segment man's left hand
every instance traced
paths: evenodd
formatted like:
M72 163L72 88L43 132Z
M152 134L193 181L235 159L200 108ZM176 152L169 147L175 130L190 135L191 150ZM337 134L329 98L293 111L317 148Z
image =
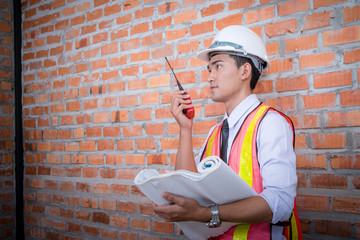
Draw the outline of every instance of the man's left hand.
M173 204L167 205L159 206L155 204L153 206L154 213L168 222L194 221L205 222L209 221L211 218L211 212L209 208L198 205L200 204L196 200L188 198L178 196L171 194L165 191L162 195L162 197Z

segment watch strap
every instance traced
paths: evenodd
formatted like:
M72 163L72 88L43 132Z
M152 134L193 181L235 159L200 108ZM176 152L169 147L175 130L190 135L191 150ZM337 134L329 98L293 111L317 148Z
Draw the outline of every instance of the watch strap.
M207 223L206 224L209 228L213 228L221 226L221 221L219 215L218 206L216 204L213 204L209 205L209 206L211 210L211 220Z

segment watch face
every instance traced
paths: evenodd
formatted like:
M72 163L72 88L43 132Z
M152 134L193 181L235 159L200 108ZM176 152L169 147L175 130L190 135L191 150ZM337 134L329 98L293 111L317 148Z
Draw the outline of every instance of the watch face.
M221 222L214 222L211 220L210 222L206 223L207 227L212 228L216 228L221 226Z

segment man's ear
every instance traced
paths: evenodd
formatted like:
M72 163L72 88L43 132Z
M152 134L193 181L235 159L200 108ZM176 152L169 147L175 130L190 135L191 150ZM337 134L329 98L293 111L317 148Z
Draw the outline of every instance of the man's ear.
M242 77L243 79L247 79L250 78L251 80L252 72L252 67L250 63L246 63L242 65Z

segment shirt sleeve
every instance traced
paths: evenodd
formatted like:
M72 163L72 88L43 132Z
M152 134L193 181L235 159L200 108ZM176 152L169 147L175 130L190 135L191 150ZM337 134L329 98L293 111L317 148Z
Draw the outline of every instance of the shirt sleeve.
M259 195L267 201L273 213L272 223L288 220L294 207L294 201L296 194L297 179L296 170L296 157L292 143L293 143L293 132L290 125L283 116L276 112L270 110L260 124L257 139L258 155L258 159L260 166L260 170L263 180L263 192Z

